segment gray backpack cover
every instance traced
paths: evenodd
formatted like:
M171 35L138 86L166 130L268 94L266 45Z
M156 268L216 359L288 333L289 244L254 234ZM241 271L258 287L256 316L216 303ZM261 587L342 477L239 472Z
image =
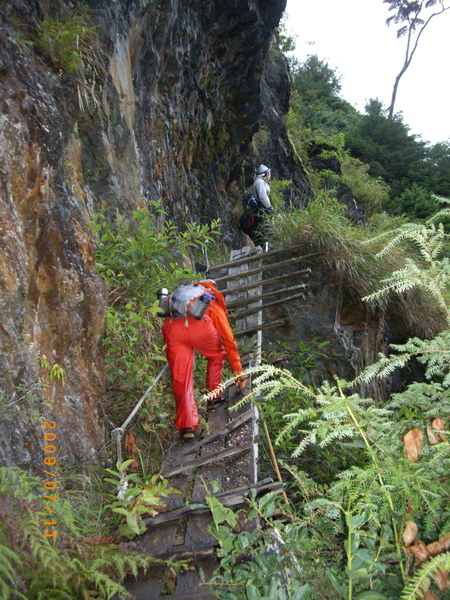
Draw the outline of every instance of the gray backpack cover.
M170 302L169 313L174 318L183 318L190 316L200 319L203 315L209 305L199 301L195 303L195 299L203 295L203 293L207 292L207 289L199 284L182 284L176 288L170 296L169 304Z

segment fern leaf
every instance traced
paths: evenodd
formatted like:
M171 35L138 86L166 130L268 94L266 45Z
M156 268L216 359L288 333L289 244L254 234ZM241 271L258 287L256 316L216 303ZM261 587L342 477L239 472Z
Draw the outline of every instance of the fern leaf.
M421 566L414 578L402 593L400 600L420 600L423 596L424 592L428 590L430 578L440 569L446 570L450 570L450 553L447 552L432 558Z

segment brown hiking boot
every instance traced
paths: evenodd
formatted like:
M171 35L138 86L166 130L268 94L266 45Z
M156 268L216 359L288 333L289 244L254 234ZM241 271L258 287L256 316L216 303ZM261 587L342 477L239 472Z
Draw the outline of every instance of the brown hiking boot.
M185 428L180 431L181 438L185 440L190 440L194 438L195 436L195 430L192 428Z
M218 396L220 397L217 397L207 401L207 409L209 410L213 409L222 404L226 401L226 398L222 396Z

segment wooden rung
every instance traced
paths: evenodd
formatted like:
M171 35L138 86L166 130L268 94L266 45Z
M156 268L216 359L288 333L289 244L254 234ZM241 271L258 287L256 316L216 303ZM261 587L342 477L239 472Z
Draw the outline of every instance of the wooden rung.
M286 324L286 321L283 319L279 319L271 322L265 322L259 325L258 324L245 330L238 331L234 333L234 336L237 337L245 335L255 334L258 331L266 330L267 329L272 328Z
M304 297L304 293L299 293L286 298L282 298L253 309L249 309L245 311L232 313L229 317L230 319L234 318L236 320L242 319L246 317L257 313L281 303L284 303L289 301L300 297ZM237 334L237 332L234 333Z
M264 258L270 257L279 254L287 252L292 252L305 246L302 244L300 245L296 245L289 248L283 248L266 252L255 252L252 254L245 257L210 267L207 272L209 274L212 272L226 268L238 266L244 264L258 260ZM307 258L319 255L324 252L311 253L313 254L304 255L303 258Z
M218 546L218 542L209 542L204 543L196 543L195 547L192 546L188 548L184 546L180 547L175 547L158 552L152 551L152 557L161 559L165 559L173 557L173 560L182 560L191 558L193 555L203 557L213 554Z
M239 453L242 454L251 451L251 448L243 448L239 446L235 446L208 456L184 463L170 469L162 471L161 474L165 479L181 473L192 470L201 466L203 466L212 462L219 461Z
M217 285L221 283L246 277L260 273L269 270L274 269L303 260L306 256L295 256L280 262L276 263L265 264L260 267L246 271L242 271L215 279ZM240 291L237 288L236 291Z
M306 284L300 284L288 288L284 288L271 291L257 296L241 298L232 301L227 304L227 309L237 308L235 307L244 306L265 299L292 292L299 289L303 289L309 286Z
M281 276L273 277L268 279L264 279L248 284L234 288L227 288L221 291L224 296L232 294L240 293L254 288L260 286L266 286L283 280L289 278L296 277L300 274L306 273L310 274L311 270L310 268L306 268L295 272L296 273L287 273Z

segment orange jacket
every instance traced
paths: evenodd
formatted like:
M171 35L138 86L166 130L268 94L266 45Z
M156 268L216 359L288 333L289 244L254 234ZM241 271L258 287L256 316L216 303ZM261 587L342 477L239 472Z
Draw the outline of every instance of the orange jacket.
M241 373L243 369L241 364L239 352L227 317L228 313L226 307L225 300L222 294L217 289L211 281L200 281L199 284L207 288L215 297L216 301L212 302L206 312L210 318L218 333L225 349L230 366L233 372L237 372Z

